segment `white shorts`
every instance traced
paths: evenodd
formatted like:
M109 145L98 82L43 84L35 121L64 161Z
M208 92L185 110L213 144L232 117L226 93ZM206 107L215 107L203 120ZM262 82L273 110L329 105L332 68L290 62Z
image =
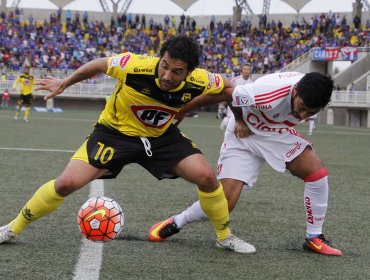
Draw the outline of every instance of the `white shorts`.
M297 132L293 129L289 132L267 136L263 136L254 134L246 138L237 138L234 132L234 122L230 122L226 130L223 143L221 147L218 163L218 179L229 178L236 179L242 181L250 187L256 183L261 167L266 160L273 169L279 172L287 172L286 163L291 161L303 152L307 146L312 147L312 143L305 139Z

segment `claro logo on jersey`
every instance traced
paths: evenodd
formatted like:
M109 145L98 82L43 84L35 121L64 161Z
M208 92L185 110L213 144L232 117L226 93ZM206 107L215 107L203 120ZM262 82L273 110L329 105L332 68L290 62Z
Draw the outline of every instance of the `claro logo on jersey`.
M142 105L131 105L131 109L135 117L144 125L148 127L155 128L162 128L167 124L177 112L176 111L165 108L158 106L146 105L148 106Z
M131 58L131 54L127 54L123 56L122 56L120 60L120 64L119 62L121 69L125 69L124 68L130 59Z
M257 129L264 131L271 132L276 132L280 134L284 132L288 132L294 135L298 134L297 133L294 129L286 127L279 128L271 127L267 124L260 118L255 114L253 113L248 113L248 114L245 118L246 122L251 125ZM287 153L287 157L289 157L293 154L288 155ZM298 148L295 149L299 149L299 146ZM288 151L291 152L292 154L292 151Z

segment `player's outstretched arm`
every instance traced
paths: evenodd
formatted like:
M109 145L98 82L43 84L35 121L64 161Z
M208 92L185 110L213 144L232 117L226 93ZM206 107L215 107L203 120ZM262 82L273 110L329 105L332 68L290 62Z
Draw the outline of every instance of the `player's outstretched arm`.
M176 114L175 119L177 119L176 125L178 125L183 119L186 113L198 108L226 101L227 102L231 102L232 98L232 95L233 87L230 81L226 79L224 79L224 88L221 93L217 94L204 94L197 97L192 100L183 106L181 110Z
M45 96L44 101L62 93L66 88L76 83L77 83L101 73L106 73L107 69L107 58L99 58L89 62L82 66L74 72L69 76L63 79L61 79L49 76L44 79L37 79L35 82L36 87L35 90L45 90L51 92Z

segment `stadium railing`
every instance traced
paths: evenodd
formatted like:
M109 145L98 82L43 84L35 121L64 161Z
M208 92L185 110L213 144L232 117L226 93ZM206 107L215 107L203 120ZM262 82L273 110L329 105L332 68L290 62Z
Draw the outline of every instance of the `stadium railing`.
M370 92L362 91L334 91L332 95L331 100L329 105L331 106L358 107L370 107Z
M95 98L105 98L113 92L116 84L107 84L101 83L97 84L81 83L73 85L66 89L62 96L68 97ZM19 94L19 89L15 90L12 90L13 85L13 81L5 80L7 81L0 81L0 95L4 89L9 89L12 95L16 95ZM45 91L41 91L37 94L45 94Z

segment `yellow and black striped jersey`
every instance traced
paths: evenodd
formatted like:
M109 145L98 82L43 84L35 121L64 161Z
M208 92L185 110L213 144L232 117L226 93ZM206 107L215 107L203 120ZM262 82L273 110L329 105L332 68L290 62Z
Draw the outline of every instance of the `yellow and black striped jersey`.
M24 95L27 95L32 94L33 87L34 83L34 76L32 75L21 74L21 75L17 77L16 81L14 82L13 89L15 89L19 83L21 84L20 89L20 93Z
M205 94L218 94L224 89L224 83L221 76L199 68L190 73L185 80L176 89L169 91L164 91L160 89L158 79L158 65L160 58L156 57L139 55L132 53L124 53L108 58L108 69L106 74L117 79L117 84L113 93L100 116L99 123L116 129L125 135L147 137L157 137L164 133L172 122L176 113L188 102L200 95Z

